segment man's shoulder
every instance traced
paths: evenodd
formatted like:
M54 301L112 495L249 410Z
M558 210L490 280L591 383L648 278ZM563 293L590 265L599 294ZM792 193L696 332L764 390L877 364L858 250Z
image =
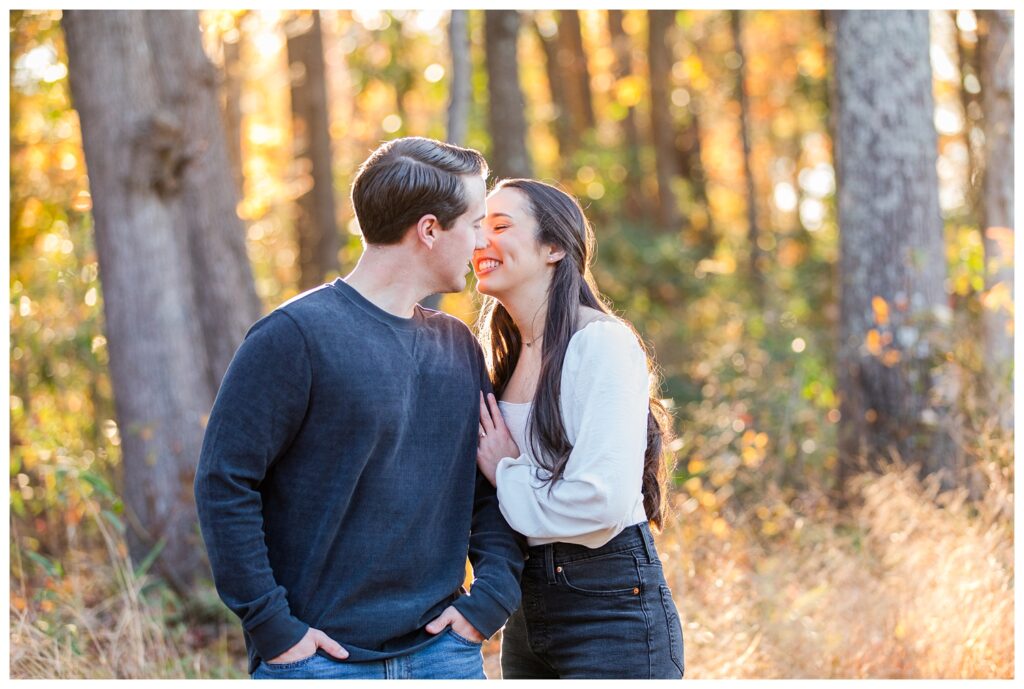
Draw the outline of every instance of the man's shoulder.
M258 331L285 331L302 332L310 325L328 315L335 316L338 309L337 300L330 299L330 282L301 293L285 301L257 320L248 330L247 337Z
M332 283L325 283L294 296L277 306L275 310L283 312L295 318L307 317L312 314L319 312L326 308L335 306L337 301L332 298Z
M333 327L346 322L355 310L347 300L339 297L332 283L326 283L292 297L276 307L272 313L281 313L287 316L303 331L319 331L318 326L328 323Z

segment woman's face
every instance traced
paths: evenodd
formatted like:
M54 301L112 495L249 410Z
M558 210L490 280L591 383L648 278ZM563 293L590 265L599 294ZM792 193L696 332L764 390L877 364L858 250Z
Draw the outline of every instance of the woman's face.
M550 247L540 244L536 239L538 227L531 213L528 198L521 190L505 186L488 196L486 217L483 224L484 247L476 250L473 256L473 266L477 279L477 290L483 294L499 297L524 286L539 282L546 286L555 264L550 255Z

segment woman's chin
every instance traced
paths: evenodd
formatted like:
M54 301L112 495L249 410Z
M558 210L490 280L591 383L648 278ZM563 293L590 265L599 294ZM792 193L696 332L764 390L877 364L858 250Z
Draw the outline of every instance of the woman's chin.
M483 278L478 277L476 284L476 290L481 294L488 296L496 296L495 291L484 276Z

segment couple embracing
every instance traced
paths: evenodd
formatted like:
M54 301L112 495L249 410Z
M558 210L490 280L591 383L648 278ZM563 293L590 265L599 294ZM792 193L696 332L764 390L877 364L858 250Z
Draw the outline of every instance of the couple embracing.
M352 203L364 238L364 252L352 273L287 301L251 327L226 373L209 419L194 486L198 513L218 593L243 624L250 674L254 678L483 678L481 643L502 628L501 663L503 678L680 678L684 670L682 628L649 527L661 523L664 413L650 391L648 355L631 326L608 312L589 277L593 232L576 199L555 187L526 179L503 180L486 193L487 163L477 151L410 136L384 143L362 164L352 185ZM430 293L462 291L469 262L485 299L478 339L461 321L417 304ZM467 554L473 569L472 587L463 589Z

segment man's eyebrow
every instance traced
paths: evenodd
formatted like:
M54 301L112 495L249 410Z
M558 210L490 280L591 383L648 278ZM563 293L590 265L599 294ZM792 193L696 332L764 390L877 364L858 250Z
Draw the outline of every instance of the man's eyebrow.
M476 223L482 221L485 217L486 216L482 215L478 217L472 222Z

